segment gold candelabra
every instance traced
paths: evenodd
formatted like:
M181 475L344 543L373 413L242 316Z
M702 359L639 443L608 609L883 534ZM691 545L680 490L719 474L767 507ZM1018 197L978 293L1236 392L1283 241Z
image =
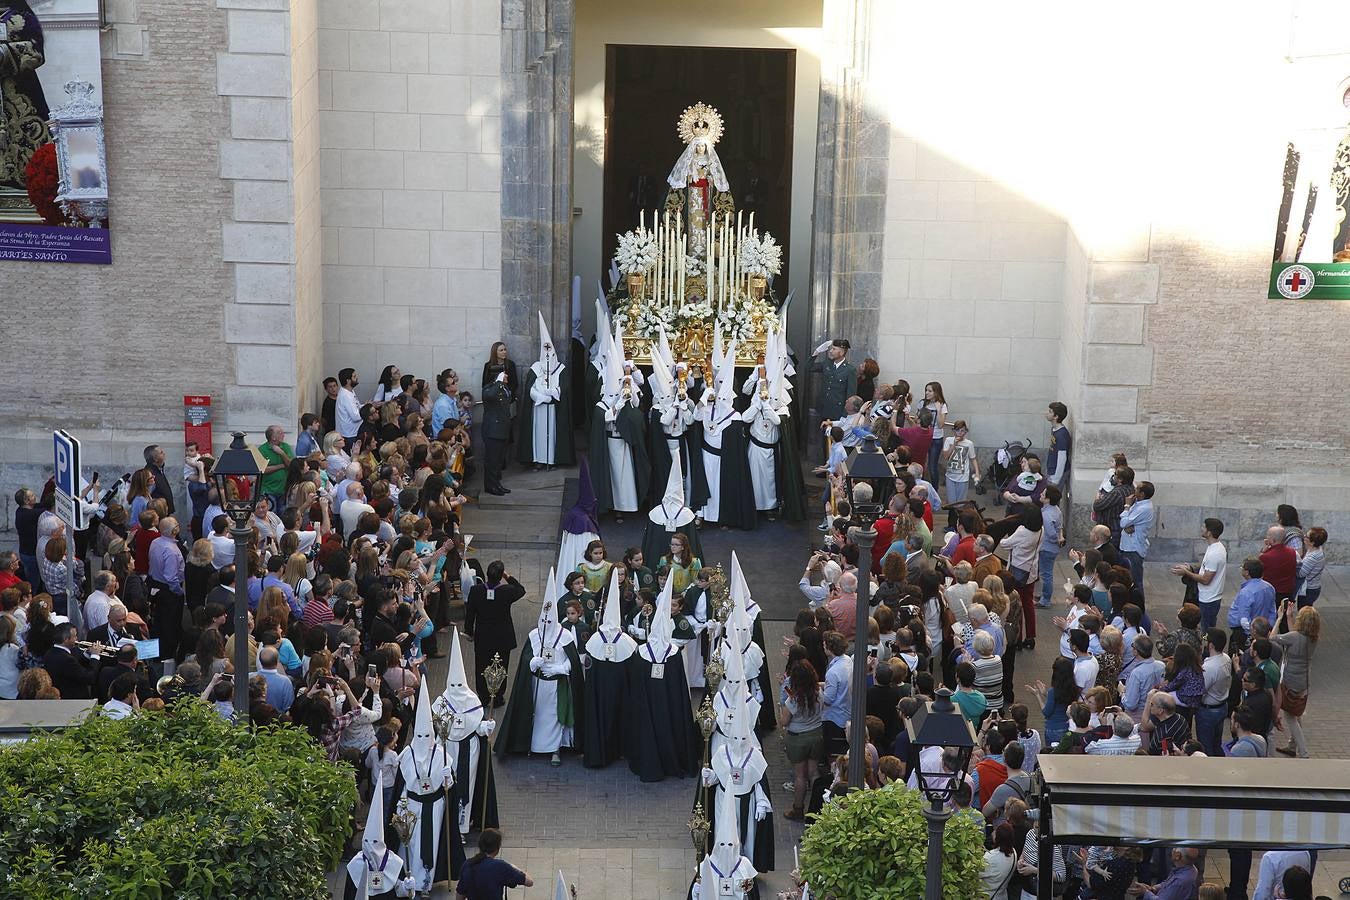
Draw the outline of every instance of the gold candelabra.
M701 798L696 803L692 814L687 824L694 847L696 851L697 859L700 863L706 854L707 840L710 832L711 824L704 810L704 805Z
M401 841L401 846L406 848L409 844L418 817L411 809L406 796L399 799L394 813L390 815L391 824Z
M703 767L708 767L710 759L710 745L711 737L717 726L717 717L713 705L713 694L707 693L704 698L695 716L696 724L704 738ZM699 816L701 812L700 807L709 808L708 786L704 784L700 776L700 798L696 801L695 818ZM705 845L699 845L696 838L696 847L701 861Z
M489 698L483 703L485 716L492 718L493 704L507 677L507 670L499 653L494 653L491 663L483 670L483 679L489 691ZM487 827L487 801L492 775L492 757L495 734L495 727L493 733L487 737L486 759L484 763L486 772L483 788L483 795L480 816L480 828Z

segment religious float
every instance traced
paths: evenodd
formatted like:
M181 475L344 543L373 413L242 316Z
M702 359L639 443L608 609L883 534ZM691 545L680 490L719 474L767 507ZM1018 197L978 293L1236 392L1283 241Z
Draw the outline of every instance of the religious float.
M768 332L779 329L778 303L772 288L773 277L781 273L781 248L773 236L756 228L753 211L748 217L735 208L729 184L714 147L723 133L723 119L717 110L699 101L682 112L676 130L686 146L668 178L669 189L662 210L640 213L638 227L619 235L614 264L619 276L606 299L612 322L622 326L624 356L641 365L652 363L652 346L664 326L675 361L688 363L694 373L708 372L718 334L724 343L737 342L736 365L753 366L763 361Z

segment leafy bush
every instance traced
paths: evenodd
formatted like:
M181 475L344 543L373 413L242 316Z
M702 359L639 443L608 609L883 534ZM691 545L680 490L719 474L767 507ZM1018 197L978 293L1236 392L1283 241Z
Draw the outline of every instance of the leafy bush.
M838 900L893 900L897 898L918 898L924 896L928 825L922 813L923 795L896 782L881 789L852 792L826 806L805 831L800 850L801 875L807 880L815 897ZM943 848L943 897L968 898L979 897L979 880L983 865L983 830L971 815L954 815L946 824Z
M331 763L306 732L281 727L254 731L225 722L207 704L190 698L176 703L168 714L144 714L120 721L94 715L78 727L0 750L0 897L81 898L251 897L310 898L330 896L325 873L336 865L344 848L356 793L351 771Z

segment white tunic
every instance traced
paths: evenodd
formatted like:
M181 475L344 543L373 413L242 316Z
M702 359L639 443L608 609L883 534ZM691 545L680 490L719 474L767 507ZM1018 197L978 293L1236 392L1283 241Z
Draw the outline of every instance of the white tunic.
M753 439L749 443L747 453L757 511L772 511L778 506L778 499L776 489L775 448L759 446L756 441L772 445L778 442L781 418L776 411L757 400L755 408L747 412L750 435Z
M720 453L714 453L705 448L701 451L709 494L708 498L700 513L704 521L715 523L720 521L720 474L721 458ZM732 422L735 416L734 411L723 414L715 420L715 407L705 407L704 443L720 452L722 446L724 428Z
M575 747L573 727L562 725L557 716L557 700L558 680L549 680L532 673L534 708L531 739L531 753L555 753L562 747ZM576 643L572 633L560 628L560 637L557 642L549 641L541 647L538 628L530 633L530 640L536 657L542 656L542 649L552 649L554 660L545 663L539 674L556 674L565 676L570 673L571 662L565 651L566 645Z
M436 858L423 859L421 838L423 817L431 816L433 834L438 837L433 847L439 849L446 807L446 795L442 789L449 782L453 782L453 768L447 765L447 757L442 748L436 745L428 754L410 745L401 752L399 766L404 778L404 796L408 798L408 807L417 817L412 834L406 846L401 847L406 864L418 890L430 890L435 876ZM435 800L425 802L417 801L411 794L436 794Z
M556 421L556 405L560 400L561 383L564 367L559 364L548 376L548 385L540 372L542 368L537 362L534 367L536 378L530 390L531 399L533 403L532 428L532 458L535 463L551 465L555 463L557 434Z
M636 484L636 476L631 446L619 435L615 426L611 422L606 429L607 449L610 468L610 481L613 510L621 512L636 512L639 507Z

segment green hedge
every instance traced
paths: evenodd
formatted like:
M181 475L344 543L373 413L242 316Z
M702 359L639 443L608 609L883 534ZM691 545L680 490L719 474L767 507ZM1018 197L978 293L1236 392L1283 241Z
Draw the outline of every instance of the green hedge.
M74 729L0 749L0 897L87 898L247 897L314 898L330 896L325 874L339 862L350 827L350 812L357 796L350 768L332 764L305 731L278 728L255 731L226 723L209 705L190 698L176 703L169 713L143 714L118 722L96 715Z
M927 843L927 823L922 814L923 799L919 792L895 783L881 789L852 792L826 806L805 831L800 850L801 873L816 897L838 900L894 900L898 898L919 898L924 895ZM943 836L943 898L973 898L979 896L979 880L983 867L983 827L970 815L957 815L948 820Z

